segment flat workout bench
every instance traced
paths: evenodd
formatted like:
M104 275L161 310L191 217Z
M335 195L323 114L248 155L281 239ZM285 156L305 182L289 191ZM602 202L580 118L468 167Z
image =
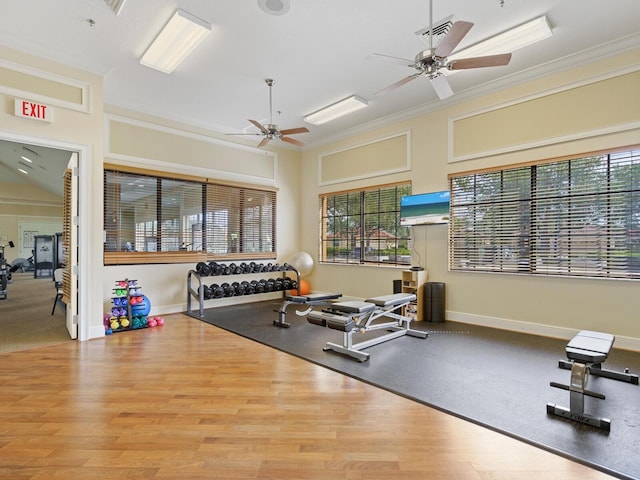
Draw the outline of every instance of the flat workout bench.
M547 403L547 413L567 418L610 431L611 419L592 416L584 413L584 395L604 400L606 395L586 389L589 375L604 377L638 385L638 376L629 373L628 369L623 372L619 372L602 369L602 363L607 359L616 338L610 334L585 330L580 332L570 340L565 349L569 361L559 360L559 367L571 370L570 384L566 385L555 382L549 384L554 387L570 391L570 407L566 408L552 403Z
M301 316L307 316L315 306L327 307L331 306L333 302L343 295L339 293L312 293L314 294L300 295L295 295L287 296L284 301L276 312L279 314L278 320L274 320L273 325L284 328L289 328L290 324L286 322L286 310L288 306L292 304L299 305L306 305L307 309L303 311L296 310L296 315Z
M350 301L333 303L327 308L321 311L312 310L308 313L307 320L314 324L343 332L343 345L327 342L323 350L330 350L350 356L361 362L368 360L369 354L360 350L406 335L424 339L428 336L427 332L410 328L411 318L394 312L401 309L417 299L414 294L399 293L390 295L369 298L364 301ZM353 344L353 333L365 333L386 328L390 333L358 343ZM372 323L382 317L387 317L394 320L382 323Z

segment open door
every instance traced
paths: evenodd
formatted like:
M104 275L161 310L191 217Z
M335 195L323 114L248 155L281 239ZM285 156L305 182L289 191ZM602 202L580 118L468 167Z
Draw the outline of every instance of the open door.
M63 233L62 240L65 262L63 277L63 300L66 305L66 323L69 334L72 339L77 339L78 331L77 319L78 301L77 283L78 261L77 244L78 246L78 227L74 219L78 219L78 201L77 197L78 187L78 155L75 151L71 157L68 168L65 170L64 177L63 220Z

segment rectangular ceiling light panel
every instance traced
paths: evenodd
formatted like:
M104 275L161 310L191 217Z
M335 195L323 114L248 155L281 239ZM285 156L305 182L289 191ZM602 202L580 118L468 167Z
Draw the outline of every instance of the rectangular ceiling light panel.
M368 106L368 101L356 95L353 95L326 107L304 117L304 121L316 125L320 125L328 122Z
M211 25L205 21L198 18L182 10L178 9L152 43L140 59L141 64L165 73L171 73L202 41L211 31Z
M448 57L450 61L463 58L468 58L513 52L514 51L545 39L552 36L552 31L546 16L544 15L482 41L469 47L456 52Z
M104 1L109 8L117 15L119 15L126 0L104 0Z

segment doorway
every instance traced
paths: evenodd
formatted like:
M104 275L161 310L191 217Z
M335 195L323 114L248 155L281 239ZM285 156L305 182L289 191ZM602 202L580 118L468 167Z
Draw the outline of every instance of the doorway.
M0 131L0 171L2 173L0 182L5 185L5 195L0 195L0 206L5 214L0 218L0 244L8 244L10 240L14 248L5 248L7 261L26 258L17 256L18 253L30 252L30 242L38 225L46 226L59 222L61 231L64 224L71 225L66 257L72 273L67 281L69 285L68 304L66 310L59 304L54 309L53 302L56 295L54 278L35 278L34 272L30 272L28 263L11 275L15 275L16 304L26 286L30 301L28 304L31 307L41 305L37 318L25 318L22 323L27 331L20 331L22 345L37 345L39 340L34 337L40 334L38 329L31 329L29 333L29 324L35 321L37 326L62 320L66 329L66 340L77 338L79 333L89 330L80 313L87 308L82 302L78 273L83 271L80 239L86 234L79 219L83 218L80 211L82 200L82 158L88 158L88 148L85 146L35 138ZM11 320L20 322L20 316L23 309L11 307L11 290L14 279L7 286L7 300L0 300L0 312L5 310L10 313ZM65 208L65 188L68 190L67 202L71 208ZM72 180L65 186L65 170ZM51 217L51 211L58 211L59 218ZM50 341L60 340L60 332L57 333ZM39 218L38 211L47 212L47 214ZM46 343L49 337L45 334L41 340ZM81 340L87 338L85 333L80 333ZM11 346L4 345L6 351L10 351ZM17 345L15 349L25 349ZM90 199L84 199L86 205ZM56 204L58 208L50 208ZM27 309L24 314L29 315Z

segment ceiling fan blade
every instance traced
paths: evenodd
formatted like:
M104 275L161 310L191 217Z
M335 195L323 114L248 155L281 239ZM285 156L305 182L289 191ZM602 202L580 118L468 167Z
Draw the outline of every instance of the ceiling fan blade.
M254 136L258 135L262 135L259 133L228 133L225 135L233 136L237 136L250 135Z
M280 131L281 134L286 135L301 133L305 133L309 132L309 129L305 127L299 127L297 128L296 128L281 130Z
M453 95L453 91L450 86L445 76L441 74L439 74L431 78L431 82L434 89L439 98L443 100Z
M377 59L392 63L399 65L412 67L414 65L414 61L409 59L387 55L374 53L368 56L367 59Z
M249 119L250 124L251 123L263 132L267 133L268 131L267 129L258 122L255 120Z
M447 67L448 69L453 70L469 69L487 67L507 65L510 61L512 56L511 52L506 54L501 54L455 60L451 61Z
M456 21L452 27L435 49L434 56L442 58L449 56L460 42L474 25L473 23L464 21Z
M270 140L269 138L263 138L259 144L258 144L257 148L260 148L266 145Z
M289 143L297 146L301 146L301 147L306 145L304 142L294 139L290 137L281 137L281 140L287 143Z
M416 73L404 78L399 81L394 83L395 84L390 85L375 93L374 92L374 96L387 93L413 80L422 74L423 73Z

